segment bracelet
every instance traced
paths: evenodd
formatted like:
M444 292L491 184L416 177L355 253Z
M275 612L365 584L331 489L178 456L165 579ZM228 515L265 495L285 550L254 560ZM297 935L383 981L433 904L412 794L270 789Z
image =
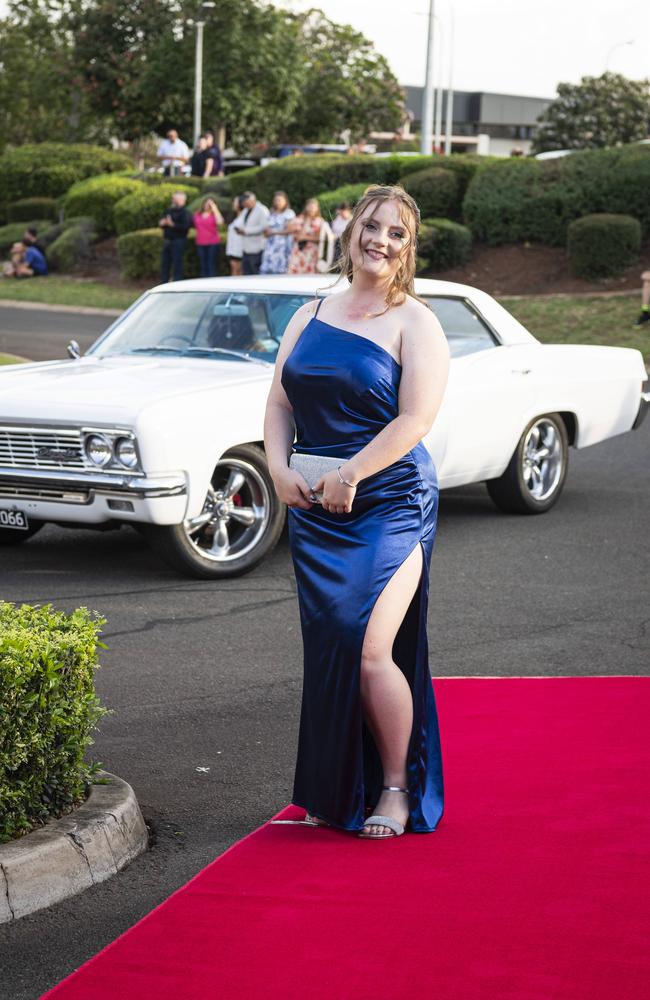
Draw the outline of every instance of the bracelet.
M338 476L341 483L356 489L356 488L355 484L353 484L344 479L341 475L340 470L341 466L338 466L337 469Z

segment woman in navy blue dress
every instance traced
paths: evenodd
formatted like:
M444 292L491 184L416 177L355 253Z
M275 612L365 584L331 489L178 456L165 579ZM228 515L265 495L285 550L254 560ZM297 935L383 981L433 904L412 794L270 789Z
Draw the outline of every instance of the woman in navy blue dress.
M292 802L306 810L305 823L355 831L367 838L384 839L404 833L434 831L443 813L443 774L438 721L428 662L427 619L429 569L436 529L439 491L436 469L422 438L430 430L442 401L448 377L449 347L436 315L413 293L419 213L415 202L400 186L372 186L363 194L342 237L341 292L301 306L288 324L278 354L265 417L265 447L278 498L288 505L288 529L297 585L304 654L304 677L297 757ZM289 463L291 450L341 458L340 466L326 473L313 489L322 492L322 502L314 502L309 484Z

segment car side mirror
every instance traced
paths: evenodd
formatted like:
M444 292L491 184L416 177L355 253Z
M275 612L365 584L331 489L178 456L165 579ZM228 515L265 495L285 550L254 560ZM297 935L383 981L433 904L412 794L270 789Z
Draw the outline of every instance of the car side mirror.
M75 339L71 339L67 346L67 352L70 358L75 359L79 359L81 355L81 351L78 343Z

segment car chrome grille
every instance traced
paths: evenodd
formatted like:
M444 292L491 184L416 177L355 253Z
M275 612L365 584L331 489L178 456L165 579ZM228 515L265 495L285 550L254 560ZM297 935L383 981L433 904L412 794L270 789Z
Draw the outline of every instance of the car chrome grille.
M16 427L0 426L0 466L31 469L86 469L83 457L81 435L79 430Z

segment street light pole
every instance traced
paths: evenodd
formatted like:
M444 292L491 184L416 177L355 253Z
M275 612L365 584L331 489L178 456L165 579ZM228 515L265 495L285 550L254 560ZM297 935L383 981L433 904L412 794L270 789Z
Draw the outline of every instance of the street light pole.
M429 6L425 84L423 95L421 130L421 141L420 150L422 154L430 155L432 151L433 101L434 79L434 5L434 0L429 0Z
M452 78L454 49L454 24L453 3L450 3L450 31L449 54L449 73L447 95L446 117L445 140L445 155L448 156L451 152L451 146L453 123L453 87Z
M201 4L196 22L195 71L194 102L194 113L193 142L196 147L202 128L201 118L202 100L203 58L203 34L205 23L204 17L207 11L215 7L215 2L205 2Z

